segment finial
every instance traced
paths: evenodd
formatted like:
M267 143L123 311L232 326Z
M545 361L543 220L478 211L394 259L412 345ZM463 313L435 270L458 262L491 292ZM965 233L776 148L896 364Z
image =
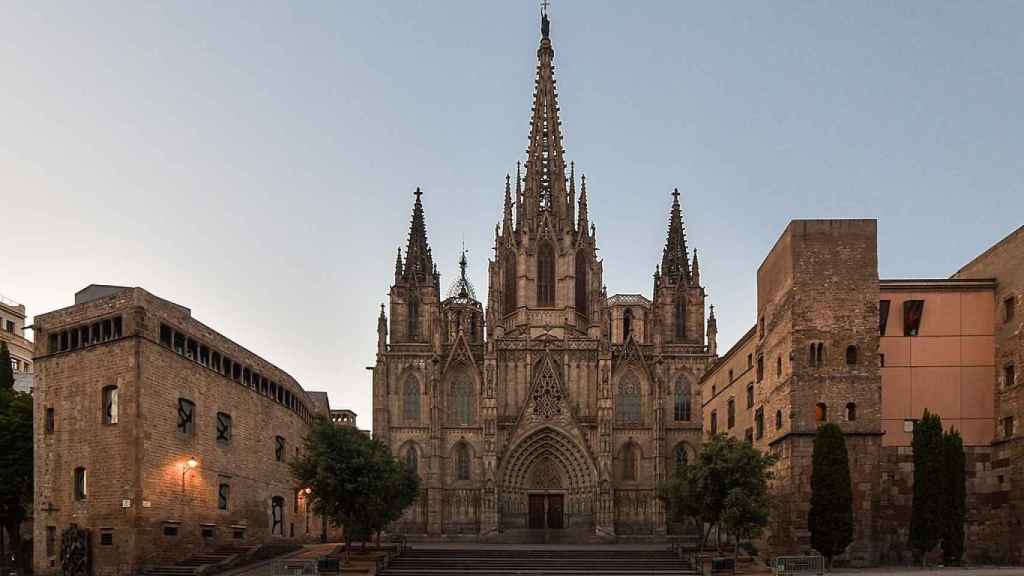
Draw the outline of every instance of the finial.
M674 190L672 194L675 203L678 203L678 199L680 194L678 190L678 188L674 188Z
M417 198L418 201L422 194L420 187L417 187L415 192L414 193L414 194Z
M548 9L550 5L550 0L542 0L541 3L542 13L541 24L542 38L548 38L550 33L550 22L548 16Z

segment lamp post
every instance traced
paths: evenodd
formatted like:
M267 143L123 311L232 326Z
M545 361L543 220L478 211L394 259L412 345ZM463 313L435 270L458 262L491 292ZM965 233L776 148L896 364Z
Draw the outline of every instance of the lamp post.
M198 466L198 462L194 456L188 459L182 466L182 491L184 494L185 488L185 479L186 475L189 471L194 469Z

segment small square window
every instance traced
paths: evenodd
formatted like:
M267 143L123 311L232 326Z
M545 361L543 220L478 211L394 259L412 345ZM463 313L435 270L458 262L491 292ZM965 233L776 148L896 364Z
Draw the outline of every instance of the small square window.
M103 424L108 425L113 425L118 423L119 416L118 403L118 386L108 386L103 388L102 393L103 398L102 417Z
M102 529L100 532L100 544L104 546L109 546L113 545L113 529Z
M201 534L202 538L207 539L211 539L215 538L215 526L201 526Z
M225 413L218 413L216 419L216 439L219 445L228 445L231 443L232 433L232 420L230 415Z
M55 428L55 421L54 408L50 407L47 407L45 413L45 433L50 434L54 432Z
M915 426L915 421L911 419L906 419L908 420L904 420L904 424L903 428L905 433L910 433L914 432Z
M178 526L173 524L165 524L163 527L163 536L174 537L178 536L179 530Z
M87 479L87 472L85 468L81 467L75 469L74 474L74 495L76 500L86 500L88 492Z
M920 327L922 319L925 302L922 300L908 300L903 303L904 321L904 336L918 336Z
M1003 305L1003 316L1005 322L1009 322L1013 320L1015 316L1015 299L1012 295L1004 300Z
M1015 385L1015 366L1013 363L1009 363L1004 366L1003 383L1004 387L1011 387Z
M1014 436L1015 432L1015 421L1014 417L1010 416L1003 419L1003 432L1005 438L1010 438Z
M284 462L285 458L285 438L281 436L275 436L275 459L279 462Z
M218 491L218 509L224 511L229 510L230 485L225 483L220 483Z
M234 527L232 531L232 535L233 539L239 540L245 538L245 528L239 527Z

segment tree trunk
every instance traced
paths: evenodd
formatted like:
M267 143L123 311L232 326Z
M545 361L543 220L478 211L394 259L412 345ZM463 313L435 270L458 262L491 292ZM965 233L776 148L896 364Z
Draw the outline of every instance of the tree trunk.
M700 552L703 553L705 549L708 540L710 536L710 534L713 524L708 524L703 536L700 547Z
M733 567L733 574L737 574L738 558L738 554L739 538L738 534L733 534L734 538L734 554L733 558L734 562Z

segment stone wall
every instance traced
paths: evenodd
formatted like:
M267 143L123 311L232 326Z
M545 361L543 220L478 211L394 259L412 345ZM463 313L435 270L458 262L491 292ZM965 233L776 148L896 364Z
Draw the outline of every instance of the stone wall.
M292 377L193 319L188 310L136 288L36 317L37 387L35 397L36 490L35 563L37 574L51 574L60 533L72 523L90 529L97 575L130 574L142 565L180 560L197 551L226 546L318 538L320 521L312 516L285 463L277 460L275 436L285 438L284 461L296 455L313 414L307 411L312 404ZM169 328L245 366L248 373L261 373L295 398L288 406L260 391L259 385L243 384L161 342L161 325ZM178 398L195 402L194 432L186 434L178 430ZM117 385L116 423L105 422L104 388ZM92 342L92 325L120 318L120 330ZM280 533L271 535L271 498L281 498L284 504ZM59 339L79 327L89 327L90 340L80 337L75 348L64 350ZM230 440L217 440L217 413L231 415ZM77 468L85 469L86 497L76 495L75 481ZM228 486L227 510L219 509L220 484ZM48 546L48 527L57 534L56 546ZM195 469L185 465L189 457L198 460ZM57 336L57 349L52 349L50 335Z

